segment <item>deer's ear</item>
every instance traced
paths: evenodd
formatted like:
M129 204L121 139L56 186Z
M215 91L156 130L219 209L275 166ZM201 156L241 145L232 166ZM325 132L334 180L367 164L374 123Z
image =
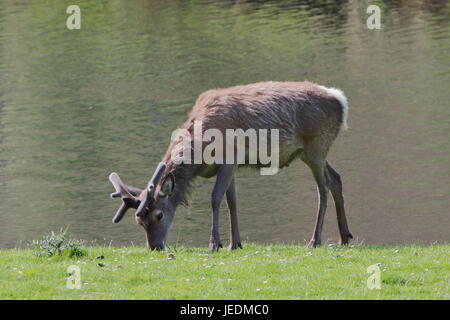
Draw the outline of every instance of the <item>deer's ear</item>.
M173 192L175 184L175 180L173 174L171 173L169 173L167 177L163 183L160 190L159 195L161 197L170 196Z

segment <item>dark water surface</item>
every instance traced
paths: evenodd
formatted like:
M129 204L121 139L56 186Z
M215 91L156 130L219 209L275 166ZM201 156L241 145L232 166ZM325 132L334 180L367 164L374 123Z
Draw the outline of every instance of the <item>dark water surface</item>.
M115 245L144 244L143 230L134 221L132 212L117 226L110 222L120 202L107 197L113 190L107 178L110 172L117 171L127 183L144 187L167 148L171 132L181 124L199 93L208 89L267 80L308 80L344 89L350 103L349 130L340 134L328 158L343 177L350 228L357 241L369 244L449 242L450 174L450 5L448 1L375 1L382 8L382 30L368 30L366 25L368 1L211 1L77 0L82 12L82 30L67 30L65 9L75 1L4 1L0 5L0 247L12 247L68 225L74 237ZM310 237L314 224L317 202L316 188L310 171L298 160L278 175L261 177L257 171L239 170L237 178L241 235L243 239L262 243L275 242L302 243ZM209 194L214 180L197 180L191 207L178 210L169 240L172 245L208 245L210 225ZM330 201L322 238L337 241L338 232L333 203ZM223 241L229 239L227 212L223 209L221 219Z

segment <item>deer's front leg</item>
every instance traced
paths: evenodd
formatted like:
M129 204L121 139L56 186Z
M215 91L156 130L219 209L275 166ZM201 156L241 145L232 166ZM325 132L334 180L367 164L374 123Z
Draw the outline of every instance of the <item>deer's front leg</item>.
M238 225L237 212L236 187L234 174L230 183L230 184L226 193L227 204L229 209L230 218L231 240L228 249L233 250L238 248L242 248L239 231Z
M219 215L220 205L223 198L229 186L234 174L235 166L231 165L224 164L219 167L215 184L213 189L211 198L212 212L212 225L210 241L209 246L209 251L217 251L222 245L220 241L219 226Z

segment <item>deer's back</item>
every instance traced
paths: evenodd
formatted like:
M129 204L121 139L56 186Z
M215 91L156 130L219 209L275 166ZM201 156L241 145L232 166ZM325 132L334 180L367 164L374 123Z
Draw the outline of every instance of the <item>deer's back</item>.
M304 145L318 137L323 140L325 149L329 148L339 132L340 128L345 126L347 109L346 98L340 90L321 86L310 82L262 82L252 84L206 91L199 96L187 120L182 127L193 133L195 121L201 121L203 131L214 128L220 130L225 135L225 129L241 129L245 131L249 129L279 129L280 167L286 166L299 154ZM165 155L168 157L170 152Z
M337 135L341 126L345 120L342 104L324 87L308 82L261 82L252 84L221 89L209 90L200 95L190 115L188 122L197 121L202 121L204 130L209 128L226 129L280 129L280 143L285 139L293 139L291 137L312 136L328 132Z

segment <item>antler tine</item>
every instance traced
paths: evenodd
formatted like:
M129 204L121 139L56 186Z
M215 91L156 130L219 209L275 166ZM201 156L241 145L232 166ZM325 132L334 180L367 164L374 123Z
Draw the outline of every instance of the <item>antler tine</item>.
M150 186L156 187L161 179L164 172L166 168L166 164L164 162L160 162L156 170L149 183L148 187L150 190Z
M154 201L154 192L156 187L161 179L164 172L166 168L166 164L164 162L160 162L151 179L148 184L147 189L145 200L141 202L137 210L136 211L136 216L140 216L143 212L146 207L152 202Z
M122 203L118 210L113 219L113 223L118 223L122 219L126 212L130 208L137 208L138 204L138 200L131 192L138 193L139 189L138 188L130 187L124 184L117 173L114 172L110 174L109 179L113 185L116 191L111 194L111 198L116 198L120 197L122 199Z
M129 208L129 207L124 201L119 208L117 212L113 218L112 222L114 223L118 223L124 216L126 212Z
M113 185L116 191L116 192L111 194L112 199L113 198L118 197L133 197L132 195L127 189L125 185L117 173L114 172L110 174L109 179L110 181Z
M111 193L110 196L112 198L117 198L121 197L121 193L119 192L113 192L115 193Z

